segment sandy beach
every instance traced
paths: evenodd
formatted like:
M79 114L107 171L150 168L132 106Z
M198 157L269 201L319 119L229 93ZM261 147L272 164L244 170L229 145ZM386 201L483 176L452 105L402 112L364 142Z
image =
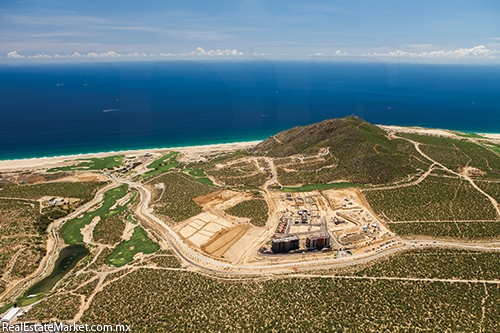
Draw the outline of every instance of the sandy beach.
M253 147L262 141L250 141L248 142L241 142L218 144L193 146L166 148L119 151L69 155L50 157L23 159L9 160L0 161L0 171L4 172L9 171L13 171L50 168L66 163L67 164L74 164L66 161L73 161L78 159L95 158L99 158L117 155L123 155L127 156L142 155L148 153L152 154L159 153L163 154L169 151L177 151L182 153L185 160L197 160L200 156L218 152L231 151ZM388 132L400 132L448 137L458 137L450 131L441 129L431 129L415 127L406 127L387 125L376 125ZM490 133L476 133L488 139L500 140L500 134Z
M448 137L459 137L451 131L442 129L433 129L414 127L405 127L389 125L376 125L379 127L387 131L396 132L400 132L418 134L423 134L439 136ZM496 140L500 139L500 134L494 133L475 133L485 137L485 139L496 139Z
M488 133L476 133L487 138L490 138L500 140L500 134Z
M250 141L248 142L240 142L220 144L194 146L167 148L118 151L95 153L71 155L37 158L26 159L8 160L0 161L0 171L13 171L33 169L51 168L57 166L66 161L71 160L90 158L99 158L117 155L125 155L127 156L140 155L148 153L164 153L170 151L177 151L182 153L188 159L196 158L201 155L206 155L212 153L237 150L240 149L251 148L262 141Z

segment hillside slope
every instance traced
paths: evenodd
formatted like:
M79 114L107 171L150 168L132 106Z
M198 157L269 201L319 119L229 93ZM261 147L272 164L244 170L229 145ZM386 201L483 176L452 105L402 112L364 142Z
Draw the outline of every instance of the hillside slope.
M250 151L254 154L260 156L274 157L278 168L279 181L284 185L293 185L301 183L324 183L342 179L361 184L376 184L392 182L401 179L407 175L413 173L426 165L415 158L419 155L407 141L390 139L385 131L355 116L350 116L345 118L326 120L322 122L303 127L299 126L279 133L265 140Z

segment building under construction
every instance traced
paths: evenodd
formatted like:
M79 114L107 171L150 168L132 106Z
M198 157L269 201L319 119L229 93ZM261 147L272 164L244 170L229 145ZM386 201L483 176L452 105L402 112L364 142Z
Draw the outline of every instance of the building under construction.
M299 237L297 236L287 236L289 237L277 238L272 238L271 243L272 241L272 246L271 248L273 253L286 252L300 248L299 247Z
M328 234L324 233L320 233L320 234L309 235L306 239L306 247L309 249L321 249L325 247L329 247L330 245L330 238Z

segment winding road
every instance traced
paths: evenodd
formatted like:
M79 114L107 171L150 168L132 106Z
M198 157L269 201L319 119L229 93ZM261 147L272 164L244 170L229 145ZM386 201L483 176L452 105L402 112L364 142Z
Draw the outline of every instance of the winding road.
M200 269L207 270L224 274L241 274L274 273L302 268L327 268L367 262L377 258L383 257L389 254L416 246L453 246L472 249L495 250L500 250L500 247L484 246L489 244L464 244L441 241L428 240L408 241L403 246L389 248L374 254L361 255L345 257L341 259L329 258L306 258L281 263L273 262L264 265L260 263L240 265L235 265L228 263L217 261L202 255L190 249L174 231L162 221L148 211L148 205L151 199L151 195L149 191L138 183L119 179L110 174L106 175L115 182L128 184L131 187L137 188L141 194L141 201L136 212L141 217L150 223L171 245L173 249L182 260L191 265Z

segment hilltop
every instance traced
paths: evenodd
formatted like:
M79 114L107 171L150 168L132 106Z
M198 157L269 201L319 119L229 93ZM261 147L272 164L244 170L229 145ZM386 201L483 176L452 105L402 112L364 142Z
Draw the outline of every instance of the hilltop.
M253 155L285 159L286 163L278 163L279 180L284 184L320 182L320 183L343 179L363 184L374 184L385 183L399 180L407 175L415 172L422 162L417 159L418 153L405 141L397 139L391 139L384 130L355 116L350 116L345 118L331 119L307 126L299 126L279 133L270 137L250 150Z

